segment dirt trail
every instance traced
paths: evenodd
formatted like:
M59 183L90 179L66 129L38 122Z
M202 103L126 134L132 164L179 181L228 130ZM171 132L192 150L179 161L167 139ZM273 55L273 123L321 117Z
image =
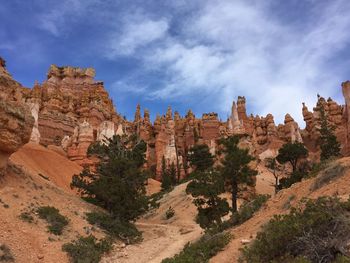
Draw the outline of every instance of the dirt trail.
M198 239L201 235L203 231L195 222L195 218L197 213L196 207L192 203L192 198L185 193L187 184L178 185L171 193L165 195L161 202L160 207L137 222L137 226L139 230L143 231L143 243L128 246L124 248L116 248L109 256L104 258L102 262L107 263L117 262L124 263L157 263L168 257L171 257L180 252L187 243ZM261 166L257 180L257 194L271 194L274 192L273 183L273 175ZM165 219L166 210L171 206L175 211L175 217L168 220ZM222 195L229 199L230 194Z
M138 229L142 231L144 239L142 243L128 246L124 248L117 248L101 261L105 263L117 262L124 263L156 263L161 262L164 258L171 257L180 252L186 244L199 238L202 234L202 230L195 222L196 208L192 203L192 198L187 195L185 191L187 184L183 184L178 186L171 192L165 195L162 200L158 209L148 214L137 222ZM165 217L166 210L171 206L175 211L175 216L168 220Z

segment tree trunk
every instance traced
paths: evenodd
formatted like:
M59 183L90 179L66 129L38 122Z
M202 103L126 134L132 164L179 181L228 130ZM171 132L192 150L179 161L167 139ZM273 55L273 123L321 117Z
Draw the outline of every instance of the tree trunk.
M237 179L236 181L234 177L233 176L231 184L232 188L232 213L238 212L237 211L237 200L238 188Z
M275 177L275 194L277 194L278 190L278 176L274 175Z

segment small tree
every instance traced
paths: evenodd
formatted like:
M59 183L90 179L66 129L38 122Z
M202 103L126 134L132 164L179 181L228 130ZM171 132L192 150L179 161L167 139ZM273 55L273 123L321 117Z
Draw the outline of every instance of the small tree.
M332 157L336 157L340 155L340 144L337 140L337 138L334 133L335 127L329 124L327 118L323 105L321 105L320 112L320 124L321 126L319 130L320 134L320 140L321 156L321 160L326 160Z
M163 190L167 191L171 189L172 183L171 179L169 175L169 171L167 170L165 157L163 155L162 161L161 172L161 176L162 180L161 187Z
M242 183L246 183L248 185L254 185L253 177L257 174L257 171L249 167L249 163L255 159L249 154L248 149L242 149L238 147L239 140L239 136L233 136L225 139L221 139L220 143L223 147L224 158L222 162L223 168L223 175L228 181L231 187L232 203L232 212L235 213L237 212L237 198L239 189L238 185Z
M96 156L100 159L95 170L84 169L82 173L78 175L74 175L71 185L72 188L77 188L79 193L83 196L84 199L104 208L116 219L125 222L134 220L142 214L147 208L147 199L145 193L145 185L146 177L142 170L145 159L146 144L142 141L138 141L133 138L114 136L110 139L106 139L104 143L97 143L90 146L87 154Z
M207 229L220 225L222 222L222 217L228 214L229 210L229 206L225 198L220 198L219 195L225 191L224 182L222 175L213 169L208 169L210 170L194 172L194 179L189 183L187 187L186 192L191 194L195 198L193 203L195 204L198 210L197 221L201 227Z
M170 177L171 185L174 186L176 185L177 181L177 170L175 165L174 162L172 162L168 171L169 177Z
M213 166L214 162L214 158L210 153L208 145L204 144L199 144L201 145L196 145L191 148L188 153L188 159L192 167L193 165L195 169L199 171L204 171Z
M193 179L187 186L186 192L191 194L195 198L193 203L196 205L198 211L197 220L201 227L208 229L218 225L222 222L221 218L229 213L229 206L226 200L219 197L219 195L225 191L224 179L220 173L213 169L213 157L210 153L208 145L196 145L191 150L189 156L190 163L194 170L192 174Z
M305 147L304 144L298 142L292 143L288 143L284 144L279 150L278 154L276 158L277 161L282 164L289 162L291 164L293 172L294 174L297 170L297 168L299 160L308 156L308 151Z
M277 161L276 158L267 158L266 161L266 166L273 175L275 179L275 185L274 183L275 193L277 193L279 189L279 178L284 169L283 168Z

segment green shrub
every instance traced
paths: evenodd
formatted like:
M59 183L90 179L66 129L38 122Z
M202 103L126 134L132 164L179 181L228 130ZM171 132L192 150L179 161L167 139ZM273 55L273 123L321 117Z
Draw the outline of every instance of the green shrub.
M155 209L159 208L159 204L160 205L158 201L163 198L163 196L167 193L169 192L167 191L162 190L162 191L155 193L148 197L148 203L149 209Z
M134 224L125 221L121 221L105 213L97 212L91 212L86 214L88 223L96 225L106 231L111 237L120 239L121 240L128 244L134 243L138 242L142 240L142 234L137 229Z
M337 163L336 164L328 168L321 173L319 175L315 180L314 184L309 188L311 189L309 190L314 191L329 183L331 181L338 178L343 176L346 170L347 169L343 166Z
M69 224L68 223L68 219L64 216L60 214L58 209L54 207L48 206L38 207L37 211L40 218L46 220L49 224L48 228L49 232L50 232L56 235L61 235L64 227Z
M163 259L162 263L202 263L209 262L209 259L216 255L220 251L230 242L231 236L227 233L219 233L221 234L212 235L206 234L200 239L196 242L192 244L188 243L183 250L183 251L176 255L172 258Z
M279 184L278 186L279 190L288 188L292 185L298 182L303 181L301 180L307 176L308 175L303 172L299 171L295 171L289 176L291 177L286 177L282 178L279 180Z
M19 217L20 217L20 219L26 222L31 223L35 220L34 219L32 215L28 212L22 212Z
M332 161L332 159L328 160L324 160L318 163L316 163L312 164L311 169L307 177L308 178L316 177L321 171L325 170L329 166Z
M168 219L172 218L175 214L175 210L170 206L167 210L165 215L166 217L166 219Z
M208 231L207 232L213 235L214 234L222 232L228 229L241 224L250 219L263 205L270 197L270 195L258 195L251 201L243 203L240 207L237 213L234 214L230 219L225 221L220 224L215 228L213 228Z
M286 202L282 205L282 209L287 210L291 208L291 203L295 198L296 196L293 194L289 196Z
M234 215L233 216L233 221L235 222L235 226L243 223L253 217L254 213L258 211L262 206L270 197L270 195L258 195L257 197L252 200L253 201L243 203L239 209L239 211Z
M14 258L9 248L4 244L3 244L1 245L0 246L0 262L14 262Z
M80 237L76 240L72 241L71 243L67 243L62 246L62 250L68 253L72 263L98 263L100 260L103 254L110 251L112 247L111 241L107 239L103 239L99 241L93 236L91 235L87 237Z
M336 263L350 263L350 258L346 256L342 255L338 255L335 261L333 262Z
M305 206L304 210L292 208L290 215L277 215L258 233L256 239L250 246L243 249L243 256L246 261L250 263L271 262L289 262L285 258L299 258L305 261L289 261L292 262L334 262L337 256L342 254L344 249L350 240L350 201L346 202L341 202L335 198L329 198L323 197L316 200L311 200L305 201Z

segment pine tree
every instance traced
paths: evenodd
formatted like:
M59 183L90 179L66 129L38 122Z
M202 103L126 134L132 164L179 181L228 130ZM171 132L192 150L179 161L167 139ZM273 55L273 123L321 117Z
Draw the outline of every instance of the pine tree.
M229 183L231 187L232 203L232 211L233 213L237 212L237 198L239 190L238 185L242 183L253 186L254 182L253 178L257 173L257 171L249 167L249 163L255 159L249 154L248 149L242 149L238 147L239 140L239 136L233 136L225 139L221 139L220 143L223 147L224 158L222 162L223 168L222 172L224 176Z
M334 133L335 127L330 125L328 122L326 114L323 105L321 105L320 110L320 130L319 128L320 136L321 160L326 160L332 157L336 157L340 155L340 144L337 140L337 138Z
M188 185L185 191L190 194L195 198L193 202L196 206L198 211L197 220L201 227L208 229L217 226L222 222L221 218L229 213L229 206L227 200L218 196L225 191L225 182L222 174L217 171L213 168L213 157L210 153L208 145L196 145L190 150L189 159L191 165L194 169L191 175L193 179Z
M177 170L175 165L174 162L172 162L169 169L168 173L170 178L171 184L173 186L175 186L177 182Z
M102 143L97 143L90 146L87 154L99 157L99 162L94 170L87 168L83 170L81 174L73 176L71 187L77 189L84 199L104 208L112 215L112 217L121 221L130 221L134 220L147 210L148 203L147 201L145 187L146 176L142 169L145 159L146 144L142 141L137 141L131 138L115 136Z
M305 158L308 156L308 151L305 147L304 144L298 142L294 142L294 143L289 142L285 144L279 149L278 154L276 158L279 163L283 164L288 162L291 164L293 172L294 174L297 170L298 164L300 160L300 159Z
M193 202L196 206L198 211L197 219L197 223L203 228L209 229L219 225L223 222L221 218L229 213L229 206L227 200L224 198L220 198L219 195L225 191L225 187L224 180L221 174L216 171L212 169L207 169L209 170L195 172L193 180L189 183L186 189L186 192L191 194L195 198Z
M166 161L164 155L162 158L161 175L162 182L161 185L162 190L163 190L167 191L171 189L172 183L171 179L169 175L169 171L167 169Z
M273 175L275 179L275 183L274 185L275 189L275 193L277 193L279 189L279 178L282 173L283 173L284 167L281 166L283 165L280 165L276 159L277 158L267 158L266 161L266 166Z
M200 171L204 171L213 166L214 162L214 158L210 153L208 145L204 144L194 145L189 151L188 154L188 159L191 165L196 170Z

